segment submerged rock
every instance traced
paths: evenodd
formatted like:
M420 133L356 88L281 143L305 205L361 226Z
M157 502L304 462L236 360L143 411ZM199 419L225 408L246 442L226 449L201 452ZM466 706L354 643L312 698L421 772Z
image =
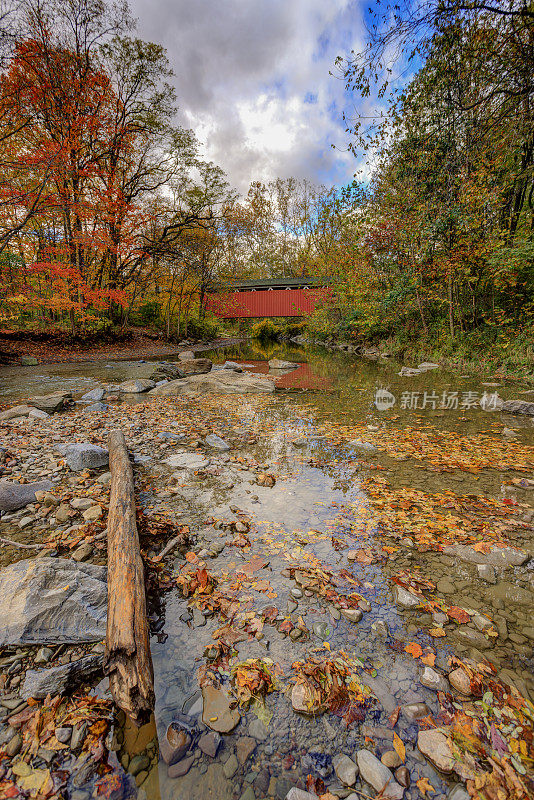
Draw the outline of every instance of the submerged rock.
M46 480L24 484L2 480L0 482L0 510L5 512L14 511L36 502L35 492L48 492L53 486L52 481Z
M57 558L43 557L20 561L0 570L0 646L10 645L89 642L102 640L106 634L107 606L106 568L88 564L79 564L72 560Z
M383 792L383 796L392 800L399 800L403 797L404 791L403 787L396 783L390 770L377 758L369 750L361 750L357 752L357 761L361 777L365 781L378 792Z
M202 687L203 707L202 722L210 728L220 733L227 733L233 730L240 720L240 714L237 708L231 706L230 699L226 693L222 688L217 688L209 685Z
M470 563L491 565L497 567L519 566L525 563L529 557L526 553L513 547L507 546L500 547L492 546L489 552L485 553L478 552L469 545L458 545L444 546L443 553L459 558Z
M510 400L503 403L501 410L508 413L534 416L534 403L521 400Z
M208 466L210 462L209 459L204 456L194 453L185 452L176 454L169 457L163 461L164 464L177 469L184 469L198 470Z
M358 772L358 766L345 754L335 755L332 761L335 773L341 782L348 786L354 786Z
M227 451L231 449L230 445L220 437L215 434L209 434L205 439L206 444L214 449L221 451Z

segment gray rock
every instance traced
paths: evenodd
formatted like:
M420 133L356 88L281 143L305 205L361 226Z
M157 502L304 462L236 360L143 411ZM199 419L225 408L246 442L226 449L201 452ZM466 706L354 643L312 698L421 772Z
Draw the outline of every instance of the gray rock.
M369 750L359 750L357 753L357 761L361 777L366 782L378 792L383 792L383 796L392 800L399 800L403 797L404 791L403 787L396 783L390 770L384 765Z
M42 699L48 695L63 694L69 685L80 683L103 669L104 657L100 655L92 655L62 665L41 670L27 670L20 696L25 700L31 697L35 699Z
M22 560L0 570L0 646L28 644L72 643L98 641L104 639L106 634L107 600L106 569L102 567L59 558L42 557L37 559Z
M429 666L425 666L420 677L420 682L426 687L435 691L442 691L447 692L449 688L447 680L438 672Z
M203 705L203 712L202 719L203 723L213 730L223 733L227 733L234 729L240 720L240 713L236 708L231 706L230 698L222 688L218 688L209 685L202 687Z
M268 731L266 727L263 722L259 719L255 719L249 724L248 729L249 735L256 739L256 740L263 741L268 737Z
M441 365L431 362L423 362L419 364L418 365L418 369L422 372L430 371L435 369L439 369Z
M470 800L470 796L464 786L460 784L455 784L450 790L447 796L448 800Z
M194 359L195 355L194 351L190 350L184 350L179 353L178 358L182 361L189 361Z
M233 752L223 766L223 770L224 774L227 779L231 779L237 771L239 766L236 755Z
M187 774L193 763L195 759L194 754L168 767L167 774L170 779L175 779L183 776ZM138 799L140 796L138 793Z
M164 459L163 463L171 467L178 469L183 469L198 470L208 466L210 462L209 459L202 455L194 453L185 452L176 454Z
M97 402L102 400L104 396L105 392L103 388L96 388L86 393L81 397L81 401L86 402Z
M109 454L107 450L96 445L87 443L74 443L58 447L58 450L63 454L68 465L72 471L82 471L86 469L93 469L109 465Z
M177 378L184 378L198 374L206 374L210 372L213 366L211 360L206 358L201 358L197 359L191 359L189 360L181 359L180 363L176 365L177 369Z
M21 356L20 361L21 365L26 366L38 365L39 363L38 359L34 357L28 356Z
M480 578L491 584L495 584L497 581L495 568L491 565L487 564L477 564L477 571Z
M393 588L394 599L397 604L403 608L410 609L418 607L421 602L420 598L401 586L395 585Z
M89 405L85 409L87 413L103 413L107 411L108 407L107 405L101 402L96 402Z
M128 772L134 776L138 774L142 771L147 769L150 765L150 760L147 755L143 754L139 754L133 756L128 766Z
M189 394L193 395L206 393L221 394L269 393L275 391L274 381L266 377L261 377L244 373L239 373L229 370L219 370L201 375L194 375L188 378L171 381L164 386L154 389L150 394L162 396L170 396L182 394Z
M345 754L335 755L332 761L335 773L341 782L348 786L354 786L358 772L358 766Z
M231 449L230 445L222 439L222 438L215 434L209 434L205 439L205 443L211 447L220 451L227 451Z
M340 609L340 614L348 621L352 623L356 623L360 621L363 615L361 610L357 609Z
M28 415L29 420L30 419L46 419L51 415L45 411L41 410L37 408L32 408Z
M201 736L199 740L198 745L202 751L204 753L214 759L221 742L221 737L219 733L215 731L211 731Z
M427 705L423 702L416 702L408 704L402 706L402 712L405 717L411 721L415 720L420 719L430 714L430 710Z
M402 377L412 377L417 375L422 374L422 372L419 368L402 367L398 375Z
M131 394L142 393L155 388L155 383L153 380L145 379L131 379L119 384L119 388L121 392Z
M48 663L54 652L51 648L45 647L41 647L37 652L34 660L34 664L39 665L43 665Z
M453 771L454 765L454 758L447 738L444 732L439 729L432 729L428 730L419 731L418 735L417 744L418 748L423 755L442 772L449 774Z
M17 483L4 480L0 480L0 510L5 512L14 511L36 502L35 492L40 491L49 491L53 486L53 482L46 480L24 484Z
M286 795L284 800L317 800L317 795L308 792L304 790L300 789L296 787L292 787Z

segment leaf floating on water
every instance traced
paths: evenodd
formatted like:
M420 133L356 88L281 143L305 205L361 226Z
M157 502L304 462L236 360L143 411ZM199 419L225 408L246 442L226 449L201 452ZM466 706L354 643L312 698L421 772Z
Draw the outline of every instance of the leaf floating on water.
M404 648L407 653L412 655L414 659L418 658L422 655L423 651L421 646L415 642L411 642Z
M394 731L393 738L393 746L399 757L404 763L406 756L406 751L404 743L400 737Z
M436 791L425 776L416 781L416 785L423 796L426 797L428 792L436 793Z

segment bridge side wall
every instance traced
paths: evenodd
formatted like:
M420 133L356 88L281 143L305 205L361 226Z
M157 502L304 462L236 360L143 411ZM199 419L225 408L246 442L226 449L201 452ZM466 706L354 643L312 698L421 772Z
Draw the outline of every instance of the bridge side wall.
M314 311L317 305L329 296L331 290L327 288L317 289L280 289L234 292L222 294L211 294L207 296L206 308L221 318L254 318L277 317L305 317Z

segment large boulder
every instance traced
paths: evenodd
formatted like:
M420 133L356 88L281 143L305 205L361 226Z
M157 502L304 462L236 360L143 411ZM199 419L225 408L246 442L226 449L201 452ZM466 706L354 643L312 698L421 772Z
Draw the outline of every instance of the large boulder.
M150 392L151 395L170 396L181 394L202 394L206 393L221 394L237 394L275 392L275 385L273 381L266 377L227 370L218 370L202 375L195 375L185 379L171 381L165 385L161 386Z
M61 411L67 408L73 404L72 393L69 391L59 390L48 395L36 396L27 401L29 405L51 414L52 413Z
M187 377L191 375L208 373L212 368L212 360L204 358L183 360L178 363L167 363L159 364L155 370L151 375L151 379L157 382L163 379L177 379Z
M63 445L58 448L61 453L64 454L66 462L72 471L81 471L87 469L93 469L105 466L109 463L109 455L108 450L91 443L75 443L67 445Z
M153 380L145 379L141 379L137 379L127 380L119 385L119 390L124 393L135 394L145 392L155 387L155 383Z
M26 484L22 484L5 480L0 480L0 511L8 512L17 510L36 501L35 492L40 491L49 491L53 485L51 481L45 480Z
M63 694L70 684L75 685L86 680L96 673L102 670L105 658L101 655L90 655L69 663L46 669L36 670L27 670L21 693L22 698L26 700L31 697L35 699L42 699L49 695Z
M106 636L107 602L106 568L90 564L78 563L69 559L44 557L19 561L0 570L0 647L28 644L74 643L100 641Z

